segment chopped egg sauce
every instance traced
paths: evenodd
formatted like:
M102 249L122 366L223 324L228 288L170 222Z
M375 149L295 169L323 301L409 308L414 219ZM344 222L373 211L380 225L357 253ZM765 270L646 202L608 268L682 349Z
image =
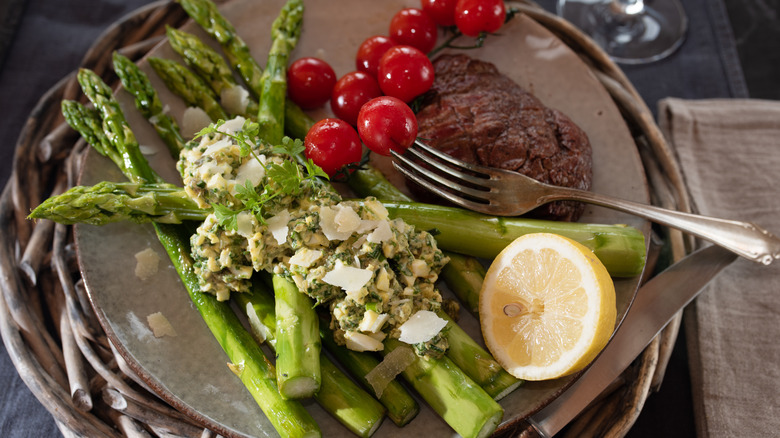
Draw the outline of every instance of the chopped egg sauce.
M265 217L259 218L247 210L237 214L234 230L220 224L215 213L210 214L191 238L193 258L202 289L214 294L221 300L227 300L232 292L249 292L253 271L264 271L288 277L319 305L329 305L336 341L358 351L378 351L383 349L382 341L388 336L398 338L402 336L401 328L416 312L427 311L432 314L442 308L442 298L435 285L440 271L448 260L439 249L431 233L418 230L399 219L391 219L382 203L373 198L357 201L342 200L333 190L323 187L310 189L300 196L280 196L263 207ZM230 136L211 133L184 150L177 165L183 177L187 193L203 207L219 204L240 210L241 200L236 198L236 187L245 185L247 180L259 190L274 183L265 173L265 164L286 159L259 146L254 155L241 156L240 148ZM418 355L438 357L447 349L447 341L440 328L433 330L426 325L423 336L409 336ZM244 119L238 118L221 125L220 131L229 133L241 128Z

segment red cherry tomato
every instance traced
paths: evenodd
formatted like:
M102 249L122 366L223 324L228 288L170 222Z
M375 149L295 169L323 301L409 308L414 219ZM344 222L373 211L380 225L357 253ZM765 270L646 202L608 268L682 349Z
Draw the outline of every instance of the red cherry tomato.
M429 90L434 80L434 68L428 57L418 49L410 46L394 46L385 53L380 60L377 78L381 89L384 94L398 98L405 102L409 102L413 99Z
M373 98L381 96L382 92L375 77L364 72L359 71L355 71L345 75L339 79L334 87L330 102L331 108L334 114L339 118L347 122L352 126L356 126L359 112L361 107L367 102Z
M506 17L506 8L503 0L458 0L455 9L455 23L458 28L464 35L474 37L478 36L482 32L490 33L495 32L504 24Z
M358 119L358 131L363 142L369 149L381 155L390 155L390 150L394 150L400 153L404 152L416 139L418 128L416 117L409 106L399 99L389 96L381 96L370 101L361 108Z
M419 9L413 8L407 8L400 11L394 15L390 22L389 35L392 40L398 44L412 46L417 48L424 53L428 53L434 48L437 37L437 30L436 23L426 13Z
M455 6L458 0L421 0L422 10L430 16L437 25L445 27L452 26L455 24Z
M347 164L359 162L362 156L362 145L357 131L345 121L334 118L325 118L314 124L307 134L304 141L305 155L321 168L331 177Z
M305 57L297 60L290 65L287 72L287 91L290 98L303 109L312 109L323 105L331 97L332 89L336 82L336 74L329 64L317 58Z
M397 44L393 40L386 36L376 35L366 39L359 47L356 57L356 67L358 71L362 71L370 74L376 77L379 61L386 51Z

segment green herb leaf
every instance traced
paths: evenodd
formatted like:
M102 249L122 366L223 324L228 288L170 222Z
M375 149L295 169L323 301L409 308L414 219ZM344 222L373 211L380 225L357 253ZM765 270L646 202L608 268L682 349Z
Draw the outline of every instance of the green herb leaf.
M238 230L237 217L240 211L235 211L226 206L219 204L214 205L214 213L220 226L228 230Z

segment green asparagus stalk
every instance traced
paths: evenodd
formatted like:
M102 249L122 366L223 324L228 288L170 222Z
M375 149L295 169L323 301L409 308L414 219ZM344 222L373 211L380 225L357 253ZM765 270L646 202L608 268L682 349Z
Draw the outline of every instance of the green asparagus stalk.
M440 276L446 283L449 289L457 296L460 301L473 315L478 316L479 312L479 295L486 272L485 267L475 258L452 252L447 252L447 255L450 259L441 271Z
M206 45L192 34L168 26L166 29L166 35L173 50L181 56L187 66L204 79L219 96L222 91L231 87L236 83L232 75L232 71L222 57L215 51Z
M135 104L140 113L150 122L173 156L177 157L185 142L180 133L179 127L173 118L166 114L163 106L147 75L132 61L118 52L113 52L113 59L114 69L126 91L133 95Z
M122 155L112 146L102 127L102 118L98 110L92 108L88 108L76 101L64 100L61 105L61 110L67 123L81 135L97 152L113 161L124 175L127 170Z
M400 218L420 229L437 231L437 242L441 248L492 259L504 247L521 235L534 232L546 232L564 235L589 247L601 260L612 276L630 276L640 273L644 263L644 238L639 230L625 225L615 225L560 222L521 218L498 218L451 207L415 203L383 202L391 217ZM117 203L103 202L103 209L114 206L114 210L93 210L98 217L92 217L80 211L80 206L88 205L93 194L89 187L70 190L82 191L83 199L67 204L65 194L53 198L47 205L62 204L54 213L43 207L35 208L29 218L79 221L83 223L101 224L131 219L117 207L130 208L134 206ZM160 215L136 213L133 218L133 222L170 222L178 209L187 206L186 210L195 210L196 205L182 190L167 193L166 197L158 198L158 202L166 202L173 197L182 197L175 202L182 205L157 205ZM203 209L201 218L192 216L192 220L203 220L211 210ZM132 197L136 186L129 190L125 190L123 195ZM154 191L154 185L144 185L143 191ZM116 190L122 190L122 184L116 184Z
M440 310L437 314L448 321L446 328L449 346L446 352L446 356L477 384L496 400L499 400L521 385L522 381L512 376L502 368L488 352L478 344L448 315Z
M490 436L503 418L503 408L477 384L461 371L446 355L438 359L416 357L414 361L402 374L405 379L430 406L459 434L465 438ZM405 345L395 339L386 339L384 354L388 354L395 349Z
M31 219L49 219L59 223L70 225L81 223L101 225L115 221L117 215L124 221L147 224L149 215L159 218L154 222L177 224L190 220L203 220L203 210L194 205L181 188L167 183L150 184L101 182L92 187L78 186L74 187L59 196L46 199L29 214Z
M319 427L309 413L298 401L282 399L276 378L276 370L227 303L218 301L214 295L200 292L198 279L194 269L188 244L189 234L182 232L182 227L158 224L157 228L159 238L169 255L193 302L212 333L227 354L233 366L233 370L247 388L280 435L292 437L317 437L321 435Z
M218 301L215 296L201 292L190 255L188 240L190 233L184 227L155 223L155 230L197 309L233 364L237 374L280 435L292 437L316 437L321 435L319 428L311 416L300 403L283 399L278 392L275 369L226 303ZM102 125L109 143L101 142L102 136L96 132L85 132L85 139L97 139L99 149L109 146L113 149L106 152L107 156L120 158L117 163L127 177L135 182L158 182L160 178L141 154L137 143L120 109L109 88L94 72L83 70L78 74L79 83L87 96L99 112L103 120ZM73 127L79 131L93 125L77 125ZM63 110L70 110L74 105L63 105ZM66 116L66 120L73 120L73 114Z
M273 23L271 31L272 43L265 70L261 79L262 87L260 91L258 118L257 119L260 126L261 137L269 144L280 144L284 133L284 111L287 87L286 78L286 70L290 52L295 48L301 33L304 9L302 0L288 0Z
M320 316L320 331L323 344L328 351L336 358L338 362L354 376L368 390L377 395L373 387L364 377L379 364L379 360L372 354L350 350L334 341L333 332L328 327L328 321ZM387 415L398 427L403 426L415 418L419 411L419 405L399 381L393 380L386 386L378 399L387 409Z
M232 69L220 54L200 40L197 36L174 28L168 27L166 31L171 47L183 58L188 66L207 83L217 96L221 99L225 92L235 87L240 86L233 76ZM248 99L247 107L240 111L236 109L232 116L238 115L248 117L255 118L258 110L257 103L254 99Z
M187 13L202 29L219 43L223 50L229 63L244 81L254 95L258 98L262 95L262 80L263 70L252 56L249 48L237 33L233 26L219 11L215 4L209 0L178 0L182 7ZM289 99L286 98L284 112L284 129L290 137L303 139L314 122L311 118Z
M310 397L319 391L321 386L320 363L320 340L318 324L318 320L312 300L298 290L294 283L278 275L274 275L273 282L275 296L277 371L277 379L281 395L288 399L298 399Z
M126 121L118 102L114 98L112 90L101 80L99 76L90 70L80 69L77 75L77 79L82 89L99 113L102 120L103 131L110 145L114 151L112 155L120 157L123 163L120 167L128 178L135 182L157 182L162 181L151 169L142 153L134 135ZM106 147L101 141L101 147Z
M149 57L149 63L168 88L174 93L183 99L187 105L203 109L213 121L224 120L228 118L227 114L221 106L218 98L203 80L184 66L175 61L167 59L154 57Z
M370 437L380 426L385 413L385 408L370 395L362 389L337 367L326 355L322 354L320 358L322 378L320 390L314 396L315 400L330 414L356 435L363 437ZM276 329L275 306L274 298L261 287L256 287L252 293L236 294L232 297L248 318L249 322L259 341L265 342L273 349L276 345Z
M262 69L251 55L249 47L237 33L234 27L219 11L216 5L211 0L177 0L184 10L205 32L218 41L227 57L230 64L237 71L248 87L258 95L261 88Z
M643 234L635 228L625 225L609 225L562 222L511 217L495 217L457 208L413 203L383 203L392 217L399 217L419 229L436 231L436 239L439 247L451 251L489 259L495 258L501 250L518 237L531 233L544 232L558 234L571 238L592 250L607 268L610 274L615 277L632 277L641 274L645 261L645 243Z

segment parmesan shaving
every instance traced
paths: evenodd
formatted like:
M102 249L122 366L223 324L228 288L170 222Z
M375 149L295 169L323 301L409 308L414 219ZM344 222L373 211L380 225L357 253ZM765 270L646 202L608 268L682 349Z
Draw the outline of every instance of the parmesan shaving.
M159 255L151 248L147 248L135 254L135 256L137 263L135 269L135 275L142 280L147 280L157 273L160 260Z
M345 265L341 262L337 262L336 267L324 275L322 280L326 283L334 286L341 287L346 293L358 291L372 278L373 274L372 270L357 268Z
M409 347L403 346L399 346L385 356L385 358L379 364L366 374L365 378L372 387L377 397L381 397L388 384L392 382L398 374L402 373L407 367L413 363L416 358L414 351Z
M261 322L251 302L248 302L246 306L246 312L252 334L254 335L258 343L263 343L270 339L273 339L271 332L267 326Z
M288 223L291 217L289 211L284 210L267 220L268 229L272 234L274 238L279 245L285 244L289 230Z
M289 260L289 264L306 268L310 267L311 265L322 257L323 253L321 250L312 250L308 248L304 247L296 252Z
M221 132L232 135L241 130L246 120L244 117L238 116L234 118L227 121L218 128L218 131Z
M212 122L210 118L206 112L200 108L196 107L188 107L184 112L182 118L182 135L187 138L192 138L200 131Z
M382 243L389 240L393 238L393 233L391 229L388 221L380 221L377 226L372 233L368 235L368 241L372 243Z
M156 338L167 336L176 337L177 333L169 321L161 312L157 312L147 316L147 322L152 330L153 333Z
M231 114L242 114L246 112L246 109L249 102L249 92L243 87L237 84L229 88L222 90L220 97L221 103L226 111Z
M360 352L367 351L381 351L385 348L382 342L369 335L356 332L349 331L344 334L346 343L346 347L351 350Z
M399 328L400 332L399 341L409 344L416 344L426 342L430 340L440 332L447 325L447 321L437 316L434 312L426 310L422 310L415 313L405 322Z

